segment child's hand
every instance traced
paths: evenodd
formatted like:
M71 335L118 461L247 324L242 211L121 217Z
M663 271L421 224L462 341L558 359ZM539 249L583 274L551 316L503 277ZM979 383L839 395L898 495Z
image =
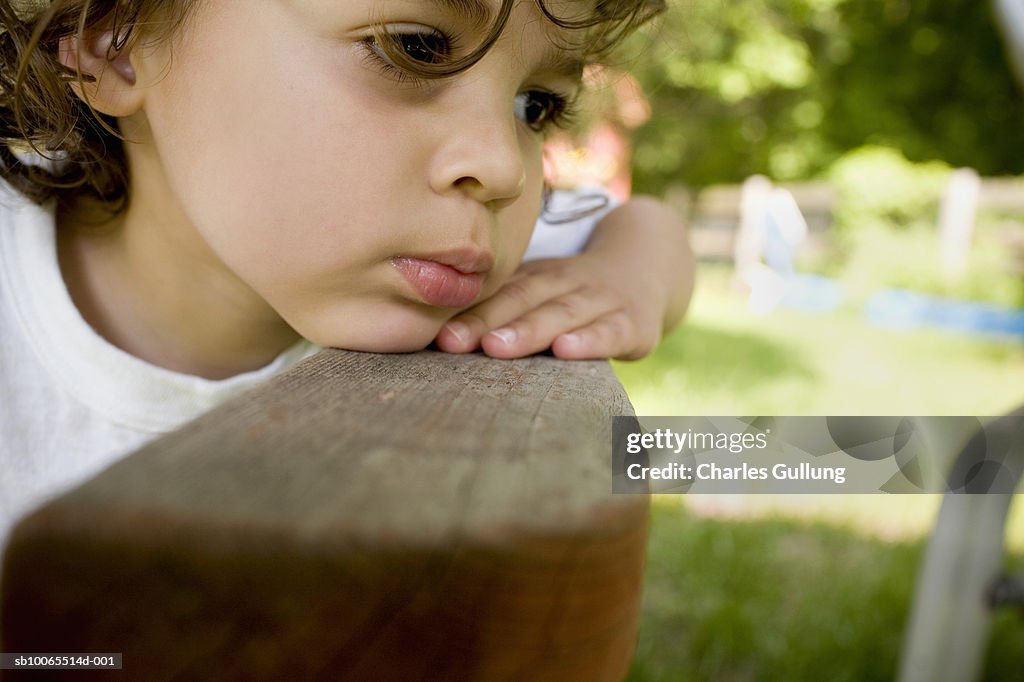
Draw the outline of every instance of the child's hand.
M610 358L635 359L645 356L656 346L662 334L682 317L692 291L693 262L682 225L669 209L654 199L635 199L614 210L599 223L584 252L574 257L533 261L522 264L509 282L493 296L450 320L437 336L437 345L446 352L460 353L481 349L491 357L512 358L534 354L550 347L557 357L568 359Z
M492 297L454 318L438 333L437 344L441 349L450 352L466 352L481 347L491 357L512 358L530 355L551 347L556 356L567 359L604 358L609 357L640 358L656 345L662 333L661 315L663 291L650 296L613 262L585 253L575 257L534 261L523 264L508 283Z

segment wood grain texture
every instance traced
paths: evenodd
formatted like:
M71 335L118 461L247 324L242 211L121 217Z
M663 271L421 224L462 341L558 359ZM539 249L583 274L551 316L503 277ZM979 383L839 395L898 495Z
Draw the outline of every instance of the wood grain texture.
M607 362L562 362L546 356L513 361L427 352L408 355L379 355L329 350L134 454L21 522L12 535L3 570L2 651L124 652L124 672L106 674L111 679L619 680L624 677L635 643L647 525L648 498L611 494L611 416L633 412ZM98 674L76 674L75 679L104 679Z

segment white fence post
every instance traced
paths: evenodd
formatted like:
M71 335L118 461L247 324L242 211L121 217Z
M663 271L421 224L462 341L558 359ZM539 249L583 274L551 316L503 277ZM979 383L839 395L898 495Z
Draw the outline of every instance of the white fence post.
M941 266L944 277L952 281L959 280L966 273L980 190L981 181L977 172L969 168L960 168L953 172L942 198L939 215Z

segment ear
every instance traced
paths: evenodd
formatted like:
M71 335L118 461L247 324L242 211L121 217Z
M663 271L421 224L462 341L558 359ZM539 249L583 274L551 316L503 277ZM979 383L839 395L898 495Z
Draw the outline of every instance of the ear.
M113 40L113 31L95 30L86 32L83 36L70 36L60 39L59 53L62 64L74 71L92 79L74 79L69 84L77 95L97 111L115 117L129 116L141 109L143 102L142 90L137 87L135 70L130 59L131 55L128 49L116 53L109 50Z

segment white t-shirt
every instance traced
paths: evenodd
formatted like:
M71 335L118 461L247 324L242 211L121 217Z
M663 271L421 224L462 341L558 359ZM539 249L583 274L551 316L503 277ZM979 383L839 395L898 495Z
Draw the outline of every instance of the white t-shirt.
M295 344L262 369L217 381L165 370L126 353L99 336L80 315L65 287L57 260L54 209L36 206L0 182L0 549L14 521L45 500L75 486L156 437L170 431L319 350L307 340ZM539 222L527 257L532 258L563 256L580 252L592 228L608 209L569 223L555 225ZM563 210L573 202L572 194L563 194L556 199Z

